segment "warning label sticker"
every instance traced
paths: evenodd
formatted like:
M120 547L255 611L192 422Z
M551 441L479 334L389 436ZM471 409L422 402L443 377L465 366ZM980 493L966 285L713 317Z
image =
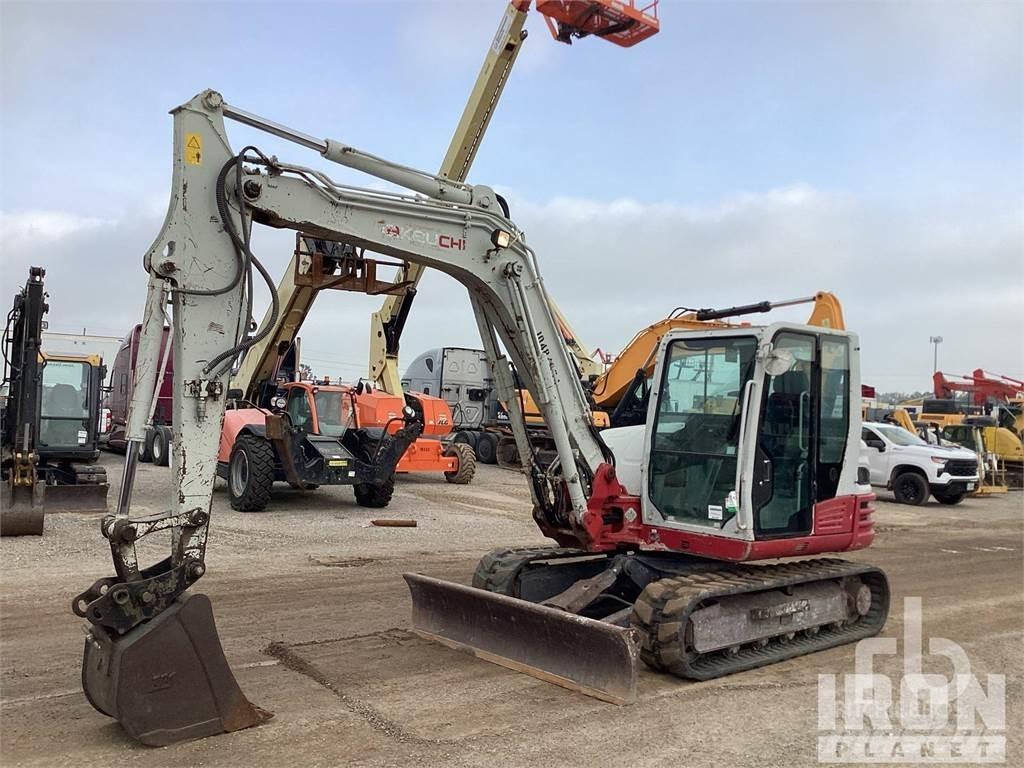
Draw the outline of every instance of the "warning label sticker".
M195 133L187 133L185 137L185 162L192 165L201 165L202 159L202 139L201 134Z

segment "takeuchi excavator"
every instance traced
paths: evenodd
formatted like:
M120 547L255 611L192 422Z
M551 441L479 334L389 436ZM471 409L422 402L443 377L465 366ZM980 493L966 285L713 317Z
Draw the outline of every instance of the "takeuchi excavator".
M873 493L858 481L860 346L854 333L793 323L666 333L660 342L645 423L601 432L593 427L590 404L555 320L534 253L491 187L453 181L378 158L335 140L317 138L227 104L219 93L208 89L174 110L174 154L171 201L163 228L143 260L149 276L136 386L128 426L129 441L141 441L157 375L166 304L171 303L174 340L174 492L169 510L133 519L129 508L138 451L129 446L116 513L101 521L116 570L75 597L73 611L88 622L81 676L89 701L144 744L162 744L258 725L270 715L246 699L226 662L208 597L189 590L204 575L217 451L230 367L265 329L248 336L249 270L266 273L248 245L253 224L296 229L359 249L441 270L468 288L485 351L523 456L531 456L510 365L539 406L558 449L555 462L525 464L537 525L558 547L498 550L482 557L470 587L409 573L415 631L483 658L615 703L634 700L639 660L679 677L708 679L854 641L880 631L890 606L887 578L873 565L817 555L863 549L873 541ZM223 120L236 120L318 152L323 158L399 186L399 193L343 185L305 167L267 156L252 146L233 151ZM154 565L140 565L135 544L152 533L171 530L170 554Z

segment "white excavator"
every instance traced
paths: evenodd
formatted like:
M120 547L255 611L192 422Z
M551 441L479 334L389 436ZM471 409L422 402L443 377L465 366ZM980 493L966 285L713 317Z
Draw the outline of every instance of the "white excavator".
M88 622L81 678L89 701L142 743L158 745L258 725L270 715L246 699L225 660L208 597L190 590L204 574L217 455L230 371L275 320L276 296L267 323L250 336L253 269L272 283L249 246L253 224L292 229L351 247L359 260L379 254L442 271L466 286L499 395L506 402L534 504L534 521L558 547L496 550L482 557L469 586L408 573L415 631L477 656L614 703L634 701L639 662L684 678L709 679L857 640L879 632L888 614L889 592L885 574L868 564L818 555L861 549L873 542L873 494L859 479L859 340L848 331L787 323L665 333L659 344L644 424L597 432L578 369L558 327L534 254L503 200L488 186L460 183L384 160L334 140L318 139L230 105L209 89L174 110L173 190L165 224L143 261L149 276L135 391L128 419L128 440L142 440L159 371L165 321L172 324L174 344L174 491L168 511L134 519L129 508L138 451L129 446L116 512L101 523L116 569L74 599L73 611ZM320 171L269 157L250 145L237 152L229 144L224 119L242 122L409 191L393 192L340 185ZM558 459L542 464L531 457L512 366L551 430ZM161 529L172 533L169 556L150 566L139 564L135 544Z

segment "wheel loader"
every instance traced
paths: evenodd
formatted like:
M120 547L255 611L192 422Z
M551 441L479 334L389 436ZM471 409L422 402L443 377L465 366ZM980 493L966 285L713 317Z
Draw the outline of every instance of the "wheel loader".
M33 266L23 289L15 296L3 337L4 380L7 396L0 413L0 472L4 486L0 506L0 536L42 535L46 511L106 512L107 485L105 469L97 465L100 401L105 369L99 356L45 354L40 347L44 316L49 309L44 286L45 269Z
M469 586L408 573L415 631L494 662L617 704L634 701L639 662L684 678L708 679L870 637L883 627L889 607L888 579L875 566L824 555L863 549L874 540L873 495L858 476L860 374L858 338L848 331L789 323L666 333L660 340L644 424L597 432L590 405L556 324L533 251L492 187L457 182L384 160L335 140L317 138L228 104L219 93L208 89L174 110L174 154L171 201L164 225L143 261L149 277L139 356L139 381L129 415L128 440L141 441L156 387L165 310L170 303L174 338L175 491L168 511L132 518L130 500L138 452L129 447L117 509L100 526L114 560L114 574L100 579L74 599L72 609L88 623L81 673L88 700L142 743L160 745L258 725L270 715L246 699L227 665L208 598L190 590L205 573L213 485L230 367L267 329L248 334L250 269L270 279L249 244L253 224L296 229L445 272L466 287L499 395L510 407L510 421L522 456L531 456L511 366L541 411L558 451L555 462L524 464L539 529L558 546L525 550L503 549L484 555ZM225 131L226 118L319 152L325 159L398 186L398 192L348 186L250 147L235 154ZM165 529L173 532L168 557L148 567L139 563L136 542ZM279 307L273 293L270 326Z

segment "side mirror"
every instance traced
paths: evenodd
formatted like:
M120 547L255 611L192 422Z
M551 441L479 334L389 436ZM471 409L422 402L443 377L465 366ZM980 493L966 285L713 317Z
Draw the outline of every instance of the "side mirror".
M241 400L243 397L243 391L238 388L233 388L228 390L227 395L227 400Z
M886 449L884 441L876 439L873 439L865 441L868 446L877 450L881 453L886 451Z

